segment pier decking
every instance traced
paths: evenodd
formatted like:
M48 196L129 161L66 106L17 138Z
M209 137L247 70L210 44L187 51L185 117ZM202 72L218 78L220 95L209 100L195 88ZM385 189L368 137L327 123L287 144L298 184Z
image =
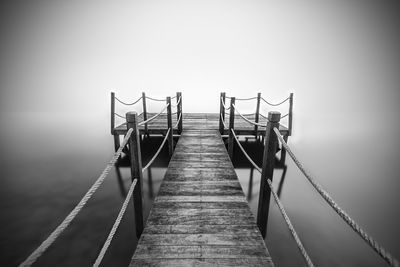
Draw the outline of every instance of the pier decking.
M170 162L162 184L159 191L131 262L131 266L274 266L243 192L220 135L214 122L208 123L204 116L197 116L198 120L204 120L204 123L193 122L192 128L187 119L186 127L191 128L183 131Z

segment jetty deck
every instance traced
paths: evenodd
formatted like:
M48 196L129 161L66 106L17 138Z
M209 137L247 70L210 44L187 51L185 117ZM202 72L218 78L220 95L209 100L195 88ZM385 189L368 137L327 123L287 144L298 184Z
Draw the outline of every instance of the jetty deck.
M219 132L215 129L217 125L211 120L211 124L203 115L196 118L205 122L199 123L193 121L192 129L187 129L182 132L170 162L163 181L132 259L130 266L274 266L270 256L242 189ZM185 119L186 128L190 125Z
M183 113L183 130L189 130L199 129L219 130L219 113ZM148 124L148 134L164 134L168 128L167 125L167 114L160 114L153 122ZM235 130L238 135L255 135L255 128L243 119L239 115L235 115ZM127 127L126 123L123 123L114 128L114 134L123 135L127 133ZM289 129L283 125L280 125L279 129L282 134L287 136ZM258 123L266 125L267 123L267 119L261 116ZM258 128L258 134L263 135L265 134L265 128ZM177 115L172 116L172 122L174 126L177 122ZM138 128L143 135L145 129L144 124ZM255 114L246 116L249 120L254 120ZM226 127L223 134L228 135L230 130ZM143 121L143 114L138 115L139 121ZM155 113L147 113L148 118L157 114ZM229 120L229 115L226 115L225 120L228 124ZM178 134L178 129L173 129L173 134Z

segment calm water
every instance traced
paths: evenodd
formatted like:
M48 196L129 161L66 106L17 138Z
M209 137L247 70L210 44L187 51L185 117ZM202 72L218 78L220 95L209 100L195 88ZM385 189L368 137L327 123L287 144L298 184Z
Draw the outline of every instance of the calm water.
M29 124L19 123L20 118L16 117L7 121L9 126L0 129L1 169L0 206L2 213L0 224L1 266L15 266L26 258L64 218L77 203L101 172L113 153L113 146L107 119L98 118L94 126L87 129L84 119L78 126L75 119L50 117L42 118L30 118ZM301 137L291 145L304 164L345 210L371 235L398 258L400 258L399 235L400 215L398 190L400 185L398 160L400 156L398 145L377 136L346 137L333 139ZM385 266L384 262L341 220L315 191L288 157L286 174L282 177L283 169L276 169L274 176L274 186L279 189L281 199L291 220L316 266ZM130 182L129 169L122 167L112 171L102 186L68 229L38 262L38 266L90 266L95 260L119 210ZM302 259L273 200L271 205L266 243L277 266L297 266L302 264ZM130 205L114 240L103 262L105 266L125 266L129 263L137 242L134 229L133 207ZM236 148L234 162L239 178L252 210L256 215L260 177ZM168 163L168 153L164 150L161 156L144 176L145 217L149 212L152 201L158 190ZM262 147L251 139L243 144L260 165ZM143 143L144 163L155 152L161 140Z

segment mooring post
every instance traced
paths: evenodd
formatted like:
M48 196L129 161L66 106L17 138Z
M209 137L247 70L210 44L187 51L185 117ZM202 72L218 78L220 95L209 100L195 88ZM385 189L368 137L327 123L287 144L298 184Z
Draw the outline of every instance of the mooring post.
M140 139L138 125L138 116L136 112L127 112L126 115L127 125L128 129L132 128L133 131L129 139L130 158L131 170L131 177L132 181L137 178L137 183L135 187L133 195L133 200L135 213L136 235L138 239L143 231L144 222L143 219L143 203L142 196L143 186L142 165L140 143Z
M261 93L258 93L257 96L256 112L255 115L255 122L258 123L259 121L259 115L260 105ZM258 136L258 125L253 126L256 128L254 128L255 132L255 136L257 140Z
M113 135L114 139L114 147L116 152L119 148L120 144L119 134L116 134L115 129L115 93L113 92L111 92L111 134Z
M181 92L177 92L176 94L177 102L177 118L178 120L180 116L181 117L180 121L178 123L178 134L181 134L183 126L183 122L182 105L182 96Z
M292 125L293 115L292 111L293 109L293 93L290 93L289 106L289 116L288 114L289 120L288 118L289 122L289 136L293 135L292 134Z
M145 92L142 92L142 96L143 110L143 121L146 121L147 119L147 112L146 101L146 97ZM148 135L148 127L147 123L145 123L144 130L145 130L145 134Z
M266 128L264 148L262 170L259 197L257 219L257 223L261 233L265 239L266 234L270 201L271 191L267 182L268 178L272 183L275 160L275 155L277 150L278 142L277 136L273 130L275 127L279 129L279 123L281 115L280 112L268 112L268 120Z
M219 130L221 135L225 134L224 133L224 125L223 121L225 121L225 109L223 105L224 102L225 104L225 92L221 92L220 97L220 109L219 126Z
M168 136L168 141L169 155L172 156L173 152L173 135L172 120L171 103L171 97L167 97L166 99L167 107L167 121L168 129L166 130L170 129Z
M229 126L229 130L228 149L228 153L232 161L233 155L234 137L232 131L233 128L234 130L234 121L235 111L234 107L235 103L235 97L231 97L230 106Z

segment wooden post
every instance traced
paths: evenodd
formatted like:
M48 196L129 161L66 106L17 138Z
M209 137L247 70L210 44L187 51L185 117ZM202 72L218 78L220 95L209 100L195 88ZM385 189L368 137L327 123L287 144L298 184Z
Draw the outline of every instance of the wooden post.
M142 92L142 96L143 110L143 121L146 121L147 119L147 114L146 99L145 92ZM145 123L144 130L146 135L148 135L148 127L147 123Z
M129 140L130 155L131 173L131 177L132 181L137 178L137 183L134 190L133 196L133 200L135 212L136 235L139 239L143 231L144 224L143 217L143 201L142 196L143 186L142 165L139 133L138 124L138 117L136 112L127 112L126 115L127 125L128 129L133 128L133 131Z
M166 130L170 129L168 136L168 141L169 155L172 156L173 152L173 137L172 120L171 103L171 98L169 97L166 98L166 103L168 104L167 111L167 121L168 129Z
M181 115L181 119L178 123L178 134L180 134L182 133L183 123L182 105L182 101L183 101L181 92L177 92L176 97L179 102L177 105L177 118L178 120ZM179 100L180 98L180 102Z
M111 92L111 134L114 135L115 121L115 93L113 92Z
M261 93L258 93L257 96L256 112L255 115L255 122L258 123L259 121L259 117L260 103ZM253 126L255 127L255 136L257 140L258 137L258 125Z
M119 149L120 145L120 141L119 134L116 134L115 129L115 93L113 92L111 92L111 134L113 135L114 141L114 147L116 152Z
M224 125L222 121L222 119L225 121L225 109L222 103L225 103L225 92L221 92L220 97L220 109L219 126L219 130L221 135L225 134L224 133ZM221 117L222 115L222 118Z
M292 128L293 112L292 114L293 106L293 93L290 93L289 106L289 120L288 118L289 122L289 136L293 135L292 134Z
M275 155L277 150L278 140L276 135L273 129L279 127L279 123L281 114L278 112L268 112L268 121L266 129L265 138L261 179L259 195L258 209L257 218L257 223L263 238L265 238L267 226L269 209L271 191L267 182L268 178L272 183L275 160Z
M233 128L234 130L234 120L235 112L234 107L235 101L235 97L231 97L230 108L229 126L229 130L228 149L228 153L232 161L233 155L234 137L232 131Z

